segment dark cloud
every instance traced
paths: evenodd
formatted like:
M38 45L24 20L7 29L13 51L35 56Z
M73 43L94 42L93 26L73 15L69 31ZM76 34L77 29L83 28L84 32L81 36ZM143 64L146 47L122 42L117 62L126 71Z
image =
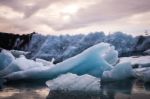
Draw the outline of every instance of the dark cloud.
M35 3L32 5L27 5L27 3L23 2L23 0L0 0L0 5L2 6L6 6L11 8L15 11L17 11L25 14L25 17L29 17L39 10L45 8L51 4L52 3L58 1L56 0L32 0L34 1L31 0L31 2L28 0L27 1L30 3ZM25 2L27 0L24 0Z

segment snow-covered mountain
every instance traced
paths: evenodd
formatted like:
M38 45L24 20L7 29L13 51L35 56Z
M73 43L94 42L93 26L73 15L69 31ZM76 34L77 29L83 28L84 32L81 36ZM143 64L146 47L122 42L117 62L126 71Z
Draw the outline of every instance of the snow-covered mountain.
M150 49L150 36L142 36L134 37L121 32L117 32L109 35L106 35L102 32L96 32L86 35L76 35L72 36L68 35L58 36L50 36L52 35L44 36L39 34L33 33L26 35L16 35L12 34L0 33L0 47L6 49L10 50L11 49L22 50L27 51L32 53L27 57L34 59L38 57L43 59L50 60L53 58L55 58L55 62L59 62L64 60L68 58L76 55L80 53L86 49L92 46L101 42L107 42L115 46L116 50L119 52L119 56L128 56L136 54L140 54L144 51L148 49Z

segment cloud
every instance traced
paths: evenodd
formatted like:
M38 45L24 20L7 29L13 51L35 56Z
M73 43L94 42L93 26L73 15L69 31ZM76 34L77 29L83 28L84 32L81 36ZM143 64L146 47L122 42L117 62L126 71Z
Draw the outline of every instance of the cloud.
M60 32L58 33L64 32L68 33L68 31L76 31L81 30L81 32L89 31L90 32L95 26L95 30L98 29L107 30L107 28L111 30L116 29L129 30L129 29L133 31L137 30L136 32L138 31L140 26L140 31L142 31L142 29L148 28L150 24L149 20L150 20L149 16L150 10L150 0L87 0L74 0L10 0L0 0L0 31L4 31L22 33L35 31L46 32L51 32L55 33ZM78 6L78 10L73 13L64 13L63 9L72 4L74 4ZM115 28L110 28L110 27L114 27Z
M74 16L74 17L70 23L70 25L67 24L66 26L62 27L62 30L64 27L64 29L68 28L69 25L71 29L72 27L73 29L74 25L79 25L79 27L85 26L91 24L95 22L97 23L98 22L103 23L120 19L121 18L128 17L133 15L150 11L150 0L119 0L102 0L91 6L90 7L83 9L79 10L76 16Z

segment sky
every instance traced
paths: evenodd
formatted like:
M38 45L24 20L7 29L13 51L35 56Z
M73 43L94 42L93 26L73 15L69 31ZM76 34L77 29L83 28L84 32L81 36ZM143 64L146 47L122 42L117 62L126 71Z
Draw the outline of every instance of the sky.
M45 35L49 34L52 35L59 35L68 34L72 35L77 34L84 34L92 32L103 31L107 34L112 33L116 31L121 31L125 33L135 35L139 35L144 34L144 30L150 31L150 0L0 0L0 31L3 32L22 34L30 33L34 31Z

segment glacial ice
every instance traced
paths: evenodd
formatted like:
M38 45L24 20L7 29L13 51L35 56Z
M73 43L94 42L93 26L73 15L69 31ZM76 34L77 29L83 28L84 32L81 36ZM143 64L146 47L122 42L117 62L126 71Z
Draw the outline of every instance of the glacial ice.
M37 58L36 57L35 61L41 63L45 66L54 66L54 63L53 63L55 59L53 58L52 57L52 61L47 61L43 59Z
M121 64L117 64L112 70L108 71L104 71L102 77L102 81L106 82L107 81L113 81L122 80L126 79L130 77L133 77L133 72L132 67L130 63L119 63Z
M141 66L142 67L150 67L150 56L133 56L131 57L126 57L120 58L120 63L129 62L133 65L137 64Z
M149 49L145 51L144 52L144 53L150 55L150 49Z
M43 67L43 64L39 62L36 62L32 60L26 59L25 56L22 55L18 58L17 58L10 63L7 67L0 71L0 75L1 77L9 74L14 72L21 71L30 70L28 69Z
M2 50L0 54L0 70L4 69L5 68L14 60L15 60L15 58L10 52L6 50Z
M78 91L91 92L89 91L94 92L100 92L100 79L87 74L81 76L75 75L77 74L68 73L66 74L64 74L60 76L55 79L47 81L46 84L50 89L50 90L54 91L58 90L67 91Z
M16 69L15 72L10 73L4 77L11 80L20 79L40 79L44 78L49 79L56 77L62 74L68 73L68 72L80 75L87 74L97 77L101 77L103 72L107 70L110 70L114 67L108 63L113 63L117 62L117 58L114 58L114 61L116 62L111 61L107 61L104 57L105 56L107 56L107 59L111 59L106 55L106 51L108 54L108 50L112 52L112 54L117 52L114 49L114 47L107 43L102 43L95 45L91 47L79 54L60 63L59 63L52 67L46 66L37 66L34 62L36 61L29 60L32 61L31 64L26 60L28 62L20 62L21 65L17 66L21 71L16 72ZM35 67L37 68L30 68L32 67L36 66ZM113 58L113 55L109 56ZM22 69L22 67L26 67L24 68ZM23 64L26 63L28 64ZM116 53L115 55L117 55Z
M138 68L133 70L134 72L134 77L135 77L146 82L150 82L150 67L145 67L143 68Z
M18 50L10 50L10 51L14 57L19 57L20 55L24 55L25 56L31 52L20 51Z

